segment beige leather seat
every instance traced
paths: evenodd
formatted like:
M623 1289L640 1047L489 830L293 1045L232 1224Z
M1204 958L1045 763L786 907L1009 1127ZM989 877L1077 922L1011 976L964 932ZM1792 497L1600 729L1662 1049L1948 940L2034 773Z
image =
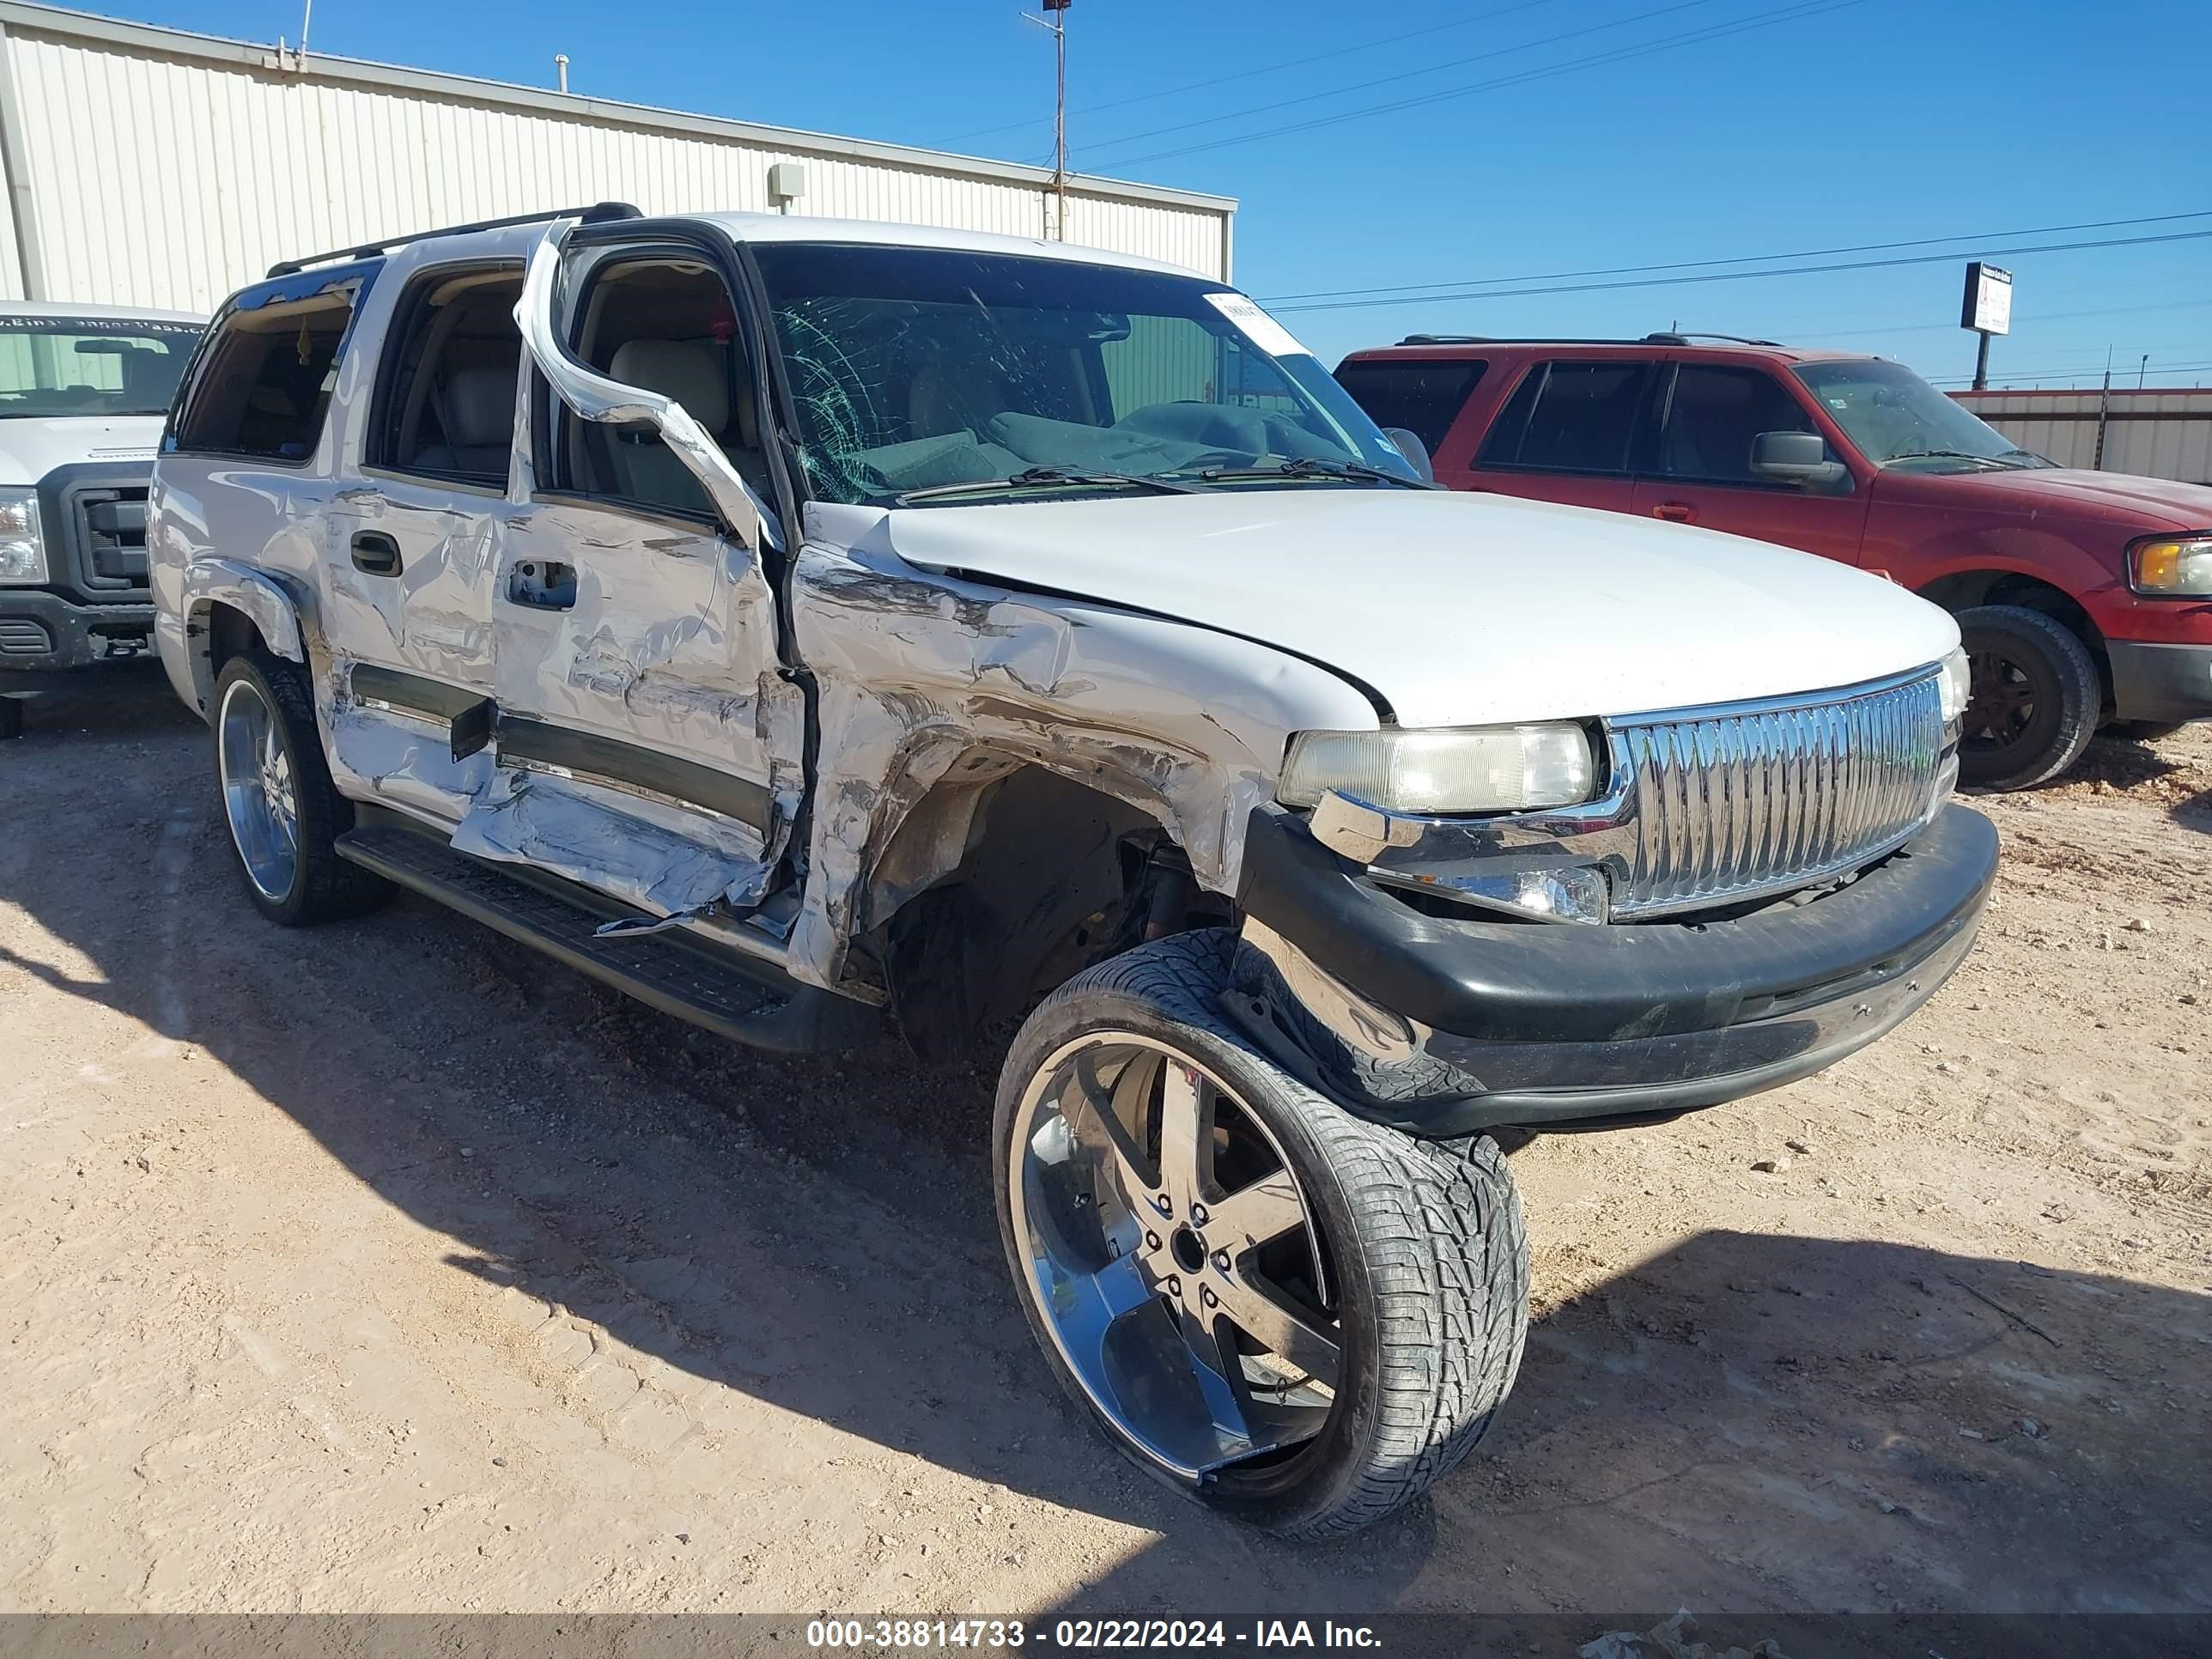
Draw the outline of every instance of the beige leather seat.
M612 379L673 398L741 465L758 453L757 416L750 398L740 398L733 411L725 365L726 349L708 341L640 339L625 342L615 352L608 371ZM688 469L656 437L642 441L618 439L611 447L617 488L630 499L696 510L702 504L702 491Z
M511 365L462 368L452 371L436 394L436 413L446 442L422 449L411 463L422 470L506 479L514 427L516 390L516 368Z
M926 362L914 371L908 386L908 436L917 439L966 431L981 434L991 418L1010 407L1005 382L994 374L954 375L933 362Z

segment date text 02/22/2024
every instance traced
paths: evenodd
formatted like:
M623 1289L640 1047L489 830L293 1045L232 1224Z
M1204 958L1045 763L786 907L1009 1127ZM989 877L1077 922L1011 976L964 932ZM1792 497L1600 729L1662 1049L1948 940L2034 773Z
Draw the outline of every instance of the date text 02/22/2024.
M1224 1620L1108 1619L1061 1620L1032 1630L1019 1620L892 1620L827 1619L810 1621L805 1634L808 1646L824 1651L860 1649L923 1650L937 1648L1017 1649L1032 1645L1065 1650L1099 1650L1246 1647L1255 1649L1372 1649L1382 1645L1371 1626L1301 1620L1255 1620L1248 1626L1233 1626Z

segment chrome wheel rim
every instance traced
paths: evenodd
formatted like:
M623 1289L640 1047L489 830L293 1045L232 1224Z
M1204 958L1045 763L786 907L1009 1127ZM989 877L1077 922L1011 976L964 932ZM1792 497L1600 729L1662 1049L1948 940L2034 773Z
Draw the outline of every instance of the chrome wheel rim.
M1008 1167L1009 1203L1024 1286L1060 1355L1109 1426L1148 1460L1190 1481L1235 1464L1272 1462L1320 1433L1334 1403L1341 1364L1342 1330L1333 1307L1329 1254L1312 1210L1273 1134L1218 1078L1175 1048L1135 1033L1096 1032L1061 1048L1040 1067L1019 1102Z
M234 681L224 695L217 716L217 749L220 781L228 827L246 873L257 890L271 902L282 902L290 892L297 866L297 802L290 758L270 708L258 689L246 680Z

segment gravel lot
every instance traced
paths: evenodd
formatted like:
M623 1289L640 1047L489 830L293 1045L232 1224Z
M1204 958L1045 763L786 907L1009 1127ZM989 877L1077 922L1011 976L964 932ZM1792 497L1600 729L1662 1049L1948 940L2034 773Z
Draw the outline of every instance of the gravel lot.
M992 1069L927 1073L887 1044L835 1060L788 1061L720 1046L418 900L319 933L262 924L237 891L200 726L150 681L33 708L28 737L0 748L0 1608L51 1610L678 1610L1000 1612L1441 1608L2207 1610L2212 1595L2212 727L2148 747L2106 741L2063 787L1985 803L2005 832L2005 878L1975 956L1931 1007L1883 1044L1818 1079L1656 1130L1537 1139L1514 1158L1537 1243L1535 1321L1516 1393L1483 1452L1405 1516L1339 1547L1293 1550L1218 1522L1127 1468L1059 1403L1005 1282L990 1212L984 1139Z

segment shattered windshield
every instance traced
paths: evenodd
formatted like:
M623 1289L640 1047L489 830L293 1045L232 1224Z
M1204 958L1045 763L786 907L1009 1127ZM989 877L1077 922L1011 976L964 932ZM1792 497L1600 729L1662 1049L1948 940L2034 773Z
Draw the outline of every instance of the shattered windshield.
M816 491L834 501L876 503L956 484L981 487L946 497L969 501L1135 486L1140 479L1167 478L1203 488L1369 487L1414 477L1411 466L1314 358L1241 295L1201 279L1058 259L897 246L769 244L755 246L794 398L805 466ZM1209 477L1257 468L1263 476Z
M1816 362L1797 365L1794 371L1871 463L1886 467L1900 465L1925 472L2051 466L2052 463L2019 447L1900 363L1870 359Z

